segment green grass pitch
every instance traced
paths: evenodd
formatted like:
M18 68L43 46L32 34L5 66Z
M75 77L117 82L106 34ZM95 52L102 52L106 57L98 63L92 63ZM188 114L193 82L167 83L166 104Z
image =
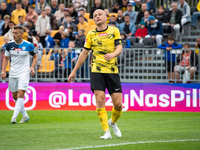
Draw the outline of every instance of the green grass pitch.
M27 123L21 124L10 124L10 119L12 115L13 111L0 111L0 150L43 150L75 148L80 147L97 146L113 144L121 144L117 146L115 145L109 147L89 148L87 149L108 150L200 150L200 113L191 113L169 112L123 112L121 117L118 122L118 126L121 130L122 134L122 138L116 138L111 129L113 139L109 140L100 140L99 137L104 134L95 111L28 111L31 120ZM198 139L195 141L185 141L163 142L167 140L183 140L186 139ZM19 122L22 117L20 114L17 120ZM124 143L128 143L129 141L133 144L121 145ZM108 119L111 116L111 112L108 112ZM153 143L153 142L148 143L147 141L161 141ZM145 143L137 143L140 141Z

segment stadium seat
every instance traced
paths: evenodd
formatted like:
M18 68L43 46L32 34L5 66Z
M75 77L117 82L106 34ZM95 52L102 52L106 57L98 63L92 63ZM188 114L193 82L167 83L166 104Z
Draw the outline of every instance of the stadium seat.
M150 37L151 38L143 38L144 47L147 48L153 48L155 45L155 40L154 39ZM134 44L134 46L135 46L135 45Z
M88 19L88 21L89 27L93 25L95 25L95 24L93 19Z
M117 13L109 13L109 16L115 15L117 19L118 15Z
M1 48L3 44L5 44L4 40L4 36L0 36L0 46Z
M164 13L168 13L169 12L169 8L164 8Z
M52 30L51 33L51 37L54 37L55 35L58 31L59 30Z
M138 38L136 37L132 37L129 39L131 43L131 47L134 47L134 44L139 42Z
M167 25L163 25L163 36L166 37L172 34L173 32L173 30L171 26Z
M52 55L51 54L53 51L53 49L50 49L48 53L48 55Z
M6 72L9 72L10 66L10 61L8 61L8 64L6 68Z
M49 61L50 55L43 55L42 58L42 62L38 71L36 72L44 72L42 73L47 72L53 72L54 68L54 61L50 60Z
M90 13L85 13L84 17L88 20L90 15Z

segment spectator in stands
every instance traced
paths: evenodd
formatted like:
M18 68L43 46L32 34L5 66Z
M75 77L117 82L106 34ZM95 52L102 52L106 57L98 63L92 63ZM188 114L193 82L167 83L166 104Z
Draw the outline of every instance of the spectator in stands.
M49 6L48 3L45 2L45 0L40 0L35 7L35 10L39 16L41 14L41 10L44 10L46 6Z
M165 51L164 57L165 63L165 64L167 71L169 82L169 83L173 83L175 82L170 80L176 79L173 77L175 77L174 70L176 58L176 55L175 54L171 54L170 51L173 49L180 49L183 47L179 44L175 43L174 38L172 35L169 35L167 39L167 42L163 44L158 46L158 48L166 50Z
M72 21L75 21L75 18L78 17L78 13L75 11L74 6L71 2L70 5L69 3L67 7L69 10L70 14L72 18Z
M33 41L33 33L31 31L29 26L27 25L25 27L24 25L24 30L25 30L27 34L28 32L27 40L32 43Z
M184 49L181 55L179 55L177 59L177 64L179 64L174 67L176 68L174 68L177 79L181 79L180 78L179 74L185 72L185 70L188 70L190 73L190 79L194 79L195 71L197 70L198 62L198 57L196 53L194 51L190 50L190 46L189 43L185 43L183 46Z
M36 40L37 40L37 44L36 48L38 48L38 50L42 51L42 55L43 53L43 47L41 41L40 43L40 39L39 36L35 36Z
M148 33L148 29L146 27L146 23L143 21L141 21L140 24L140 28L138 28L135 34L135 37L137 37L140 43L143 43L143 39Z
M4 22L5 22L3 26L2 27L2 35L4 35L8 32L10 28L9 29L10 16L9 15L5 15L4 18Z
M190 22L191 22L191 18L190 7L186 1L184 0L179 0L180 4L179 2L178 9L181 10L183 15L181 20L181 24L182 26L187 23Z
M2 18L0 13L0 36L2 36L3 30L3 26L5 23L5 22Z
M16 8L16 3L18 3L14 0L10 0L10 2L11 3L7 4L7 9L11 14Z
M110 20L110 16L109 13L110 13L108 9L104 9L105 14L106 12L107 19L106 23L109 24Z
M157 20L156 20L154 16L150 16L148 20L146 21L149 21L148 30L148 35L145 37L150 37L156 40L156 42L157 46L161 45L162 40L163 36L162 37L163 33L163 29L162 22L161 22ZM157 51L158 54L161 54L159 53L161 52Z
M146 26L147 28L149 24L148 18L151 16L149 11L147 9L144 13L144 16L141 20L145 22Z
M45 38L45 47L48 48L52 48L55 46L53 45L57 45L56 44L54 40L51 36L51 31L50 30L46 30L45 33L46 37ZM46 52L47 52L47 51L46 50Z
M174 3L173 1L172 6L172 10L170 11L169 12L167 16L167 25L173 26L172 27L174 31L174 35L176 41L177 40L180 33L181 27L182 27L181 24L182 13L179 9L178 11L177 3Z
M120 10L121 8L123 12L126 12L127 10L127 6L129 2L129 0L122 0L122 5L120 6Z
M22 4L19 2L17 2L16 6L16 10L13 11L11 15L11 21L12 21L16 24L20 23L19 22L18 17L21 16L22 16L24 21L25 21L26 13L27 12L23 9L22 8Z
M93 14L95 10L100 9L104 10L104 8L101 4L101 0L95 0L94 6L91 8L90 13L90 19L93 19Z
M57 21L59 21L63 16L64 18L64 11L65 7L64 3L60 3L59 6L59 10L56 11L54 15L56 16Z
M34 15L31 21L32 21L34 26L36 26L37 20L38 20L38 16L36 15Z
M57 71L59 67L58 67L61 63L61 58L62 58L60 53L59 52L59 47L60 46L56 45L54 46L54 50L50 57L51 58L49 59L54 61L55 69L55 75L56 79L58 76L56 72L59 72Z
M51 13L51 8L48 6L45 7L46 13L46 14L49 18L50 22L51 30L57 30L58 29L56 17Z
M142 3L141 7L141 11L138 13L136 22L137 26L141 21L141 20L144 16L144 13L147 9L147 4L146 3Z
M130 22L135 24L137 18L137 14L133 9L133 7L131 3L128 3L127 7L127 11L125 12L124 12L123 16L126 16L124 15L129 14L130 18Z
M80 17L81 14L84 18L84 21L88 22L88 20L84 17L85 15L85 9L80 9L79 14ZM74 23L77 25L79 23L78 19L79 17L76 17Z
M88 4L88 0L72 0L72 2L74 5L74 7L75 11L79 13L80 10L82 9L86 9L86 8Z
M59 31L55 34L54 39L54 40L56 44L56 45L60 45L61 39L62 41L61 35L63 31L64 33L64 26L62 24L59 28Z
M117 19L115 15L111 15L113 16L110 16L110 22L116 22Z
M69 35L67 32L62 32L61 36L62 38L60 45L61 48L68 48L69 40L70 42Z
M107 25L116 27L116 22L111 22Z
M66 21L66 19L65 19L68 15L71 16L69 11L68 8L65 8L64 11L64 16L60 18L60 19L57 24L59 25L57 26L63 25L64 25L64 24Z
M120 32L123 31L125 31L127 38L129 38L135 35L135 30L136 32L135 25L135 24L131 22L130 23L130 18L129 14L126 14L124 17L125 22L120 24L119 24L118 28L119 27Z
M27 41L28 39L28 34L25 29L24 30L23 34L22 39Z
M3 36L5 36L9 38L9 41L13 40L13 29L15 25L16 24L12 21L10 21L9 24L9 31Z
M58 9L58 0L51 0L51 9L53 14L55 14L55 13Z
M28 22L27 20L27 25L28 25L33 35L33 36L37 36L37 33L35 29L34 23L30 20Z
M82 29L81 28L78 32L78 33L77 37L76 35L75 46L79 48L83 48L85 43L86 36L84 35L85 31Z
M67 33L68 31L70 41L75 41L75 34L73 33L74 29L74 26L71 25L67 27Z
M135 6L133 6L135 12L136 11L138 12L142 10L141 7L141 0L135 0Z
M38 71L41 65L42 67L42 60L41 62L43 53L43 47L41 43L40 44L40 40L39 36L37 36L35 37L37 41L37 45L34 47L37 48L37 55L38 59L37 64L37 69Z
M87 22L83 20L85 19L84 18L81 14L79 17L79 24L76 26L78 26L78 30L83 29L85 32L85 34L86 36L89 30L89 26Z
M156 9L154 8L156 8L155 5L155 4L153 0L145 0L146 4L147 4L147 8L151 13L155 13Z
M119 4L118 3L114 3L113 6L112 11L113 13L117 13L120 8Z
M124 22L123 12L120 8L120 10L118 10L118 16L116 21L118 25L119 24Z
M27 14L28 12L28 6L30 5L28 0L22 0L22 7L26 12Z
M195 45L195 48L197 48L195 51L197 55L199 55L200 43L200 36L199 38L198 36L197 41Z
M5 2L2 2L1 5L0 13L3 19L5 15L7 15L11 16L10 12L7 10L7 6Z
M16 25L19 26L23 27L22 28L27 25L27 22L23 20L23 17L21 16L18 17L19 22L20 23Z
M197 11L199 12L194 12L192 16L192 20L191 25L192 27L196 28L196 23L198 18L200 18L200 0L199 1L197 7Z
M44 48L45 46L45 36L46 38L45 33L45 31L50 29L50 23L49 18L50 17L46 16L46 12L45 9L43 9L41 10L41 14L42 15L38 16L37 22L35 28L36 31L38 36L40 37L40 40L43 46Z
M120 34L122 41L122 47L125 48L131 48L131 44L129 39L127 39L126 32L125 31L121 31Z
M63 20L62 23L62 24L65 28L65 29L70 26L73 26L73 30L76 31L77 31L77 27L72 21L72 19L70 15L65 15Z
M158 13L156 13L155 18L163 23L166 23L167 22L167 18L164 12L164 7L163 6L159 6L158 9Z
M34 15L38 16L38 15L31 4L30 6L29 4L28 9L28 13L26 14L25 21L27 21L32 20L33 16L36 16Z

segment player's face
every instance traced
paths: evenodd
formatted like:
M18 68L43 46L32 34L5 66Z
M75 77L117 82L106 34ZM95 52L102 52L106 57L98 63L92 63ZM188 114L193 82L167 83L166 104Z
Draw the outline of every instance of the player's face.
M100 25L106 22L107 18L107 17L104 11L100 10L96 10L93 15L94 21L96 25Z
M23 33L22 35L19 30L20 29L14 29L13 32L13 37L15 41L20 41L22 38Z

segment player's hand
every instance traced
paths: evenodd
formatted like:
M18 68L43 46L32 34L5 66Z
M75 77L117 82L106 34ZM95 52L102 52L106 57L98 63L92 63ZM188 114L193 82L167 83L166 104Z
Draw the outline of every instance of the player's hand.
M34 68L31 67L30 70L32 77L35 73L35 72Z
M1 72L1 78L5 80L6 78L6 73L5 72Z
M73 81L74 83L75 79L75 75L77 74L72 71L68 78L68 83L72 82ZM72 79L73 79L73 80L72 81Z
M104 58L108 61L112 59L113 57L114 59L114 55L111 53L106 53L108 54L104 55Z

